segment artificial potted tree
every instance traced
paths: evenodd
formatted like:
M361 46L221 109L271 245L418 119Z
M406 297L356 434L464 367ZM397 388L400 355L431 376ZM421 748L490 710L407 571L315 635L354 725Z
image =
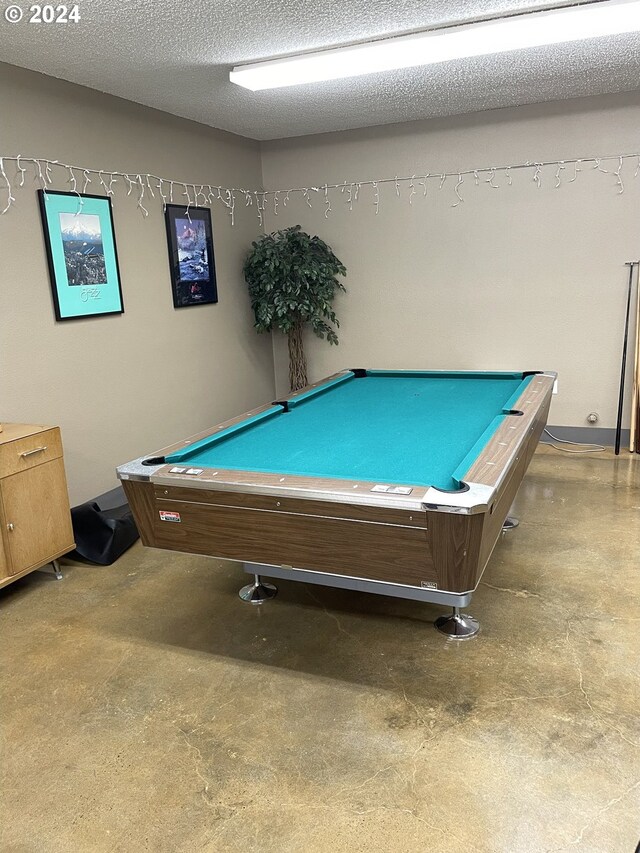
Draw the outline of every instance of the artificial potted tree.
M308 384L306 359L303 342L303 329L308 324L317 336L326 340L331 344L339 344L335 328L340 326L331 304L337 291L346 289L336 276L346 276L346 268L326 243L316 236L311 237L298 225L262 236L253 243L244 265L244 272L255 317L254 327L260 332L269 332L276 328L286 334L288 339L290 387L294 392Z

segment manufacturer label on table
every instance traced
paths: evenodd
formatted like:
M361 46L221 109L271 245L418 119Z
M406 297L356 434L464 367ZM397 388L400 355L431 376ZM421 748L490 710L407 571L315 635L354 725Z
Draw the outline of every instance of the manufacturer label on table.
M176 512L166 511L159 511L160 520L164 522L168 522L181 523L181 518L180 513Z

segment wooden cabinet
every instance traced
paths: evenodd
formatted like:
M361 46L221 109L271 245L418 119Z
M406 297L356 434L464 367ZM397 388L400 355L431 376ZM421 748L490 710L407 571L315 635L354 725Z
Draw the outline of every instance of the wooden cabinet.
M58 558L75 547L72 529L60 431L57 427L51 427L16 424L4 424L0 437L0 587Z

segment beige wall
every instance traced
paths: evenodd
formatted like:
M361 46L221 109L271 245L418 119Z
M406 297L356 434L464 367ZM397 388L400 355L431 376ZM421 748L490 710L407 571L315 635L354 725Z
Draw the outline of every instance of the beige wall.
M533 181L533 170L513 173L513 186L495 189L467 178L460 189L465 201L455 208L454 181L447 181L442 192L431 182L427 200L416 194L410 207L406 184L397 199L393 185L382 188L380 212L375 216L371 189L364 187L353 213L335 196L327 219L319 196L312 209L295 196L265 223L270 230L297 223L327 240L348 268L347 295L337 300L341 342L338 349L311 337L307 345L312 379L352 366L500 369L555 369L560 373L559 392L553 403L551 423L580 427L591 410L600 413L602 427L614 427L626 290L626 261L640 257L640 176L634 180L635 162L624 167L625 193L618 195L614 176L587 170L571 185L572 167L566 170L561 188L555 189L554 168L544 170L540 190ZM637 151L640 147L640 93L495 111L450 119L374 128L266 143L262 145L264 188L284 188L512 163ZM286 388L286 350L278 339L275 344L278 392Z
M319 197L311 210L296 196L267 217L268 230L298 222L327 240L348 267L348 294L336 302L342 325L338 349L312 338L307 341L312 379L349 365L450 368L552 368L561 372L551 422L579 427L590 411L600 412L602 427L614 426L626 282L624 261L640 256L640 179L629 162L624 169L625 193L617 194L614 176L585 170L575 183L554 188L553 170L544 171L542 189L535 188L532 172L513 173L513 186L498 190L466 180L461 190L466 202L454 208L453 182L408 205L406 185L397 199L392 185L382 189L379 215L374 214L371 190L364 189L352 214L335 196L327 219ZM268 400L274 392L271 341L255 335L241 268L243 257L259 229L252 210L239 207L235 228L221 206L212 210L220 304L175 311L171 299L163 217L157 200L144 220L120 187L116 190L114 217L126 311L120 316L57 323L54 318L34 182L29 174L26 187L15 191L17 205L0 219L0 420L59 424L63 431L72 502L78 502L115 486L113 466ZM636 151L640 121L640 95L632 94L534 106L448 119L273 142L262 144L262 169L258 144L105 95L5 65L0 65L0 152L40 156L94 166L148 172L200 182L249 186L275 188L480 166L486 164ZM286 349L277 338L274 347L278 392L286 390Z
M62 428L72 503L82 501L116 485L114 466L206 427L273 397L273 373L270 341L255 334L241 269L243 257L259 229L253 214L241 208L234 228L221 206L212 211L220 304L175 310L172 304L164 222L159 202L151 202L146 220L119 187L115 189L114 218L125 307L124 315L57 323L54 319L36 191L30 174L25 188L13 191L18 204L0 219L0 420L56 424ZM258 144L96 92L0 64L0 153L53 158L70 163L156 174L199 182L261 186ZM6 194L0 189L1 210ZM99 192L93 184L87 192Z

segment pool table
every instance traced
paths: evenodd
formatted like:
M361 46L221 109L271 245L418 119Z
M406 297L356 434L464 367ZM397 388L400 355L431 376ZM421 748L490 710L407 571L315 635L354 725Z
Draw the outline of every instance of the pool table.
M511 372L374 370L358 368L344 371L117 469L145 546L241 561L255 580L241 591L242 598L257 604L275 595L276 588L260 576L290 579L449 605L453 611L435 622L448 635L462 639L477 633L478 622L460 610L467 606L485 568L546 423L556 373L551 372Z

